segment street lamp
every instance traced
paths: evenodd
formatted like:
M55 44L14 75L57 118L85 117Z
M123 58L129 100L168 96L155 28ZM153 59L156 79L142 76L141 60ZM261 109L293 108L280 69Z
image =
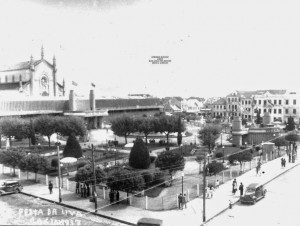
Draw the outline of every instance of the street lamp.
M183 171L181 175L182 177L182 195L184 195L183 190L183 181L184 173Z
M222 146L223 154L223 164L224 162L225 155L224 152L224 146Z
M206 167L206 159L209 155L208 154L204 156L203 172L203 222L207 221L206 220L206 186L207 188L206 181L206 172L207 174Z
M61 173L60 158L59 147L60 143L58 142L56 143L57 149L58 165L58 177L59 177L58 181L59 193L59 202L60 204L62 200L61 195L61 184L60 186L61 180Z
M220 133L221 137L221 147L222 145L222 137L223 133L222 132Z

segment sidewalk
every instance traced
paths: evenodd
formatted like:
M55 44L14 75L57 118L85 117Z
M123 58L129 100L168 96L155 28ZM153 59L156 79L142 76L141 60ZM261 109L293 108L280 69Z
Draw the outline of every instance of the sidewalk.
M98 213L110 217L116 218L134 224L142 217L151 217L161 219L164 221L164 225L169 226L185 225L188 219L189 226L197 225L198 226L202 224L202 209L203 205L202 201L202 197L190 201L187 205L187 209L180 210L154 211L150 211L121 204L109 206L108 200L99 199L98 202ZM262 165L261 171L264 172L261 176L256 176L255 168L236 178L238 183L242 182L246 188L248 184L255 182L267 183L296 166L300 164L300 160L296 160L295 163L287 163L286 168L282 169L279 158ZM232 180L220 186L218 190L216 190L212 199L206 199L206 220L208 221L228 208L230 199L234 203L239 200L239 190L234 197L231 192L232 188ZM94 203L90 202L87 197L86 200L73 192L62 190L62 202L67 205L94 212ZM46 185L39 184L29 185L24 187L23 192L32 195L53 201L58 202L58 189L54 188L53 194L50 195Z

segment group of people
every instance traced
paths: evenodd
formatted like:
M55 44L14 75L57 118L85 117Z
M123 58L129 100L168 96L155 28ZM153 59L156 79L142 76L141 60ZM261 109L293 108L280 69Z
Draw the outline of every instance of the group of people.
M178 205L179 209L183 209L183 207L187 208L186 201L187 203L187 199L186 194L183 194L183 196L181 192L180 195L178 197Z
M120 196L119 191L111 190L110 189L109 195L110 203L114 203L116 201L117 204L119 204L119 200Z
M90 188L88 183L82 183L76 182L76 194L80 194L81 197L86 198L90 196Z
M237 179L234 179L232 185L232 194L235 195L237 190L238 184L236 180ZM244 192L244 186L242 182L241 182L239 186L240 196L243 196Z
M286 164L286 159L285 158L281 158L281 168L285 168Z

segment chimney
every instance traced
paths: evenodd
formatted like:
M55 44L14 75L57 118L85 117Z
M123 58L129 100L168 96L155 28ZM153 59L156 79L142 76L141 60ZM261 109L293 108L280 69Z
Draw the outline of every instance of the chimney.
M76 106L75 95L74 90L70 90L69 99L69 111L76 111Z
M96 108L95 97L94 90L90 90L90 97L89 95L90 103L90 110L95 110Z

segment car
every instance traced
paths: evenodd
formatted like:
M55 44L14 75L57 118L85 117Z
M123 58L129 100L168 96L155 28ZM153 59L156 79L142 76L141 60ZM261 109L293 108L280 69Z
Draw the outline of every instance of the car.
M23 188L21 184L17 181L11 181L7 180L3 182L2 182L0 186L0 196L4 194L19 193Z
M245 192L245 195L240 198L241 203L247 203L254 204L259 200L265 197L266 195L267 190L265 188L263 184L257 183L252 183L248 185Z
M153 218L142 218L138 220L137 225L138 226L161 226L163 225L163 221L159 219Z

